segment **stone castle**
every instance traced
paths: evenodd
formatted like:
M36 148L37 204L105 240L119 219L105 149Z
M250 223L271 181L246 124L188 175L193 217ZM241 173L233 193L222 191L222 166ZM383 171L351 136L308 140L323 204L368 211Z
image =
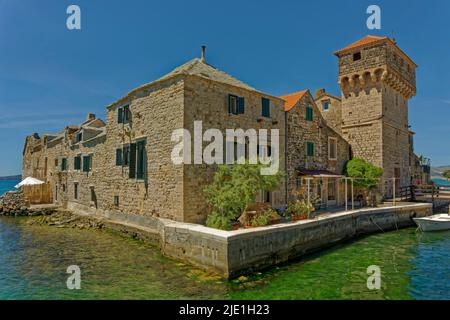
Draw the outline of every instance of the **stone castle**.
M416 64L388 37L368 36L335 53L339 60L339 81L342 97L336 97L320 89L313 96L308 89L280 97L262 92L207 64L203 53L201 59L193 59L159 79L136 88L108 106L105 122L91 113L82 124L68 126L56 134L32 135L26 138L23 154L23 177L31 176L45 181L50 187L54 203L71 209L93 214L131 214L163 218L186 222L203 223L209 210L202 191L212 180L217 166L204 164L174 164L170 157L175 143L171 140L174 130L182 128L194 133L194 121L202 121L204 130L215 128L224 132L228 129L278 129L280 133L279 147L281 170L286 173L282 185L274 192L260 191L257 201L271 203L273 207L283 207L289 202L296 190L308 180L315 181L312 191L317 194L324 206L340 205L345 201L342 190L342 173L345 163L353 157L361 157L384 169L383 193L387 196L392 195L393 177L397 180L396 188L423 179L423 168L413 149L413 134L408 124L408 100L416 93L415 78ZM266 147L265 154L271 155Z

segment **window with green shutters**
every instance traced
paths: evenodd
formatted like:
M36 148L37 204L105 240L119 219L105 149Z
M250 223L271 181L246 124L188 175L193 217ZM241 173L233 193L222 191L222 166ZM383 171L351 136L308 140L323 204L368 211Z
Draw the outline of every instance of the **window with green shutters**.
M270 100L266 98L263 97L262 100L262 116L270 118Z
M66 171L67 169L67 160L66 158L62 158L61 161L61 171Z
M92 156L90 155L86 155L88 156L83 156L83 172L87 172L91 171L92 167Z
M122 148L118 148L117 150L116 148L116 166L122 166L123 162L123 152Z
M117 109L118 113L118 123L123 123L123 108L119 108Z
M131 143L130 146L130 153L129 172L129 178L133 179L136 178L136 145L135 143Z
M123 148L123 166L129 166L130 152L130 145L125 145Z
M309 121L313 121L313 108L309 106L307 107L306 108L306 120Z
M307 156L312 157L314 156L314 143L312 142L307 142Z
M131 113L130 108L128 105L123 107L123 123L127 123L131 122Z
M74 158L74 170L81 170L81 156L77 156L75 157Z
M146 143L145 139L137 142L136 147L137 151L136 172L136 178L139 179L145 179L146 167L146 149L145 147Z

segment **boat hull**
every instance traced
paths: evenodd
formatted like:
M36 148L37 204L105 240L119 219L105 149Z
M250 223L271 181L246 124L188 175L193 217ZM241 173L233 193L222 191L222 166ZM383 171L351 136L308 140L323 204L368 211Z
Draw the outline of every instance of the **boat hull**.
M440 215L429 216L431 217L419 218L415 218L413 219L414 221L421 230L426 232L431 231L437 231L450 230L450 216L447 214L438 214Z

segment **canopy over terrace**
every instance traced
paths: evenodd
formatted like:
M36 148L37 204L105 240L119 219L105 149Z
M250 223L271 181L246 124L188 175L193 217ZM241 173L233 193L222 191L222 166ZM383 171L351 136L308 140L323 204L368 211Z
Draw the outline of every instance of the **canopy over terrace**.
M345 196L341 197L342 192L343 193L341 181L346 177L328 170L312 169L297 168L297 172L299 180L298 186L306 186L308 202L314 201L317 207L325 208L342 205L347 200Z

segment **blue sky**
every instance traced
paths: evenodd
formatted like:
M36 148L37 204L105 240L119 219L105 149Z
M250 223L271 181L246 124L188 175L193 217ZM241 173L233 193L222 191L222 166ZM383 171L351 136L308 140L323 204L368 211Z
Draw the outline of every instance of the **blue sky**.
M33 0L0 0L0 151L0 176L20 173L24 137L33 132L57 132L67 124L79 124L89 111L104 117L106 106L133 88L161 76L180 64L200 55L200 45L207 44L207 62L261 90L278 96L305 88L313 90L323 87L335 94L340 94L337 82L337 59L332 52L368 34L394 36L400 47L414 59L419 66L417 73L417 96L410 101L410 122L416 134L415 150L432 158L433 165L450 165L450 28L447 21L450 17L450 2L445 0L426 1L361 1L351 0L329 1L205 1L167 1ZM380 5L382 12L382 30L368 30L366 26L366 8L371 4ZM81 7L82 30L70 31L66 28L66 9L71 3Z

